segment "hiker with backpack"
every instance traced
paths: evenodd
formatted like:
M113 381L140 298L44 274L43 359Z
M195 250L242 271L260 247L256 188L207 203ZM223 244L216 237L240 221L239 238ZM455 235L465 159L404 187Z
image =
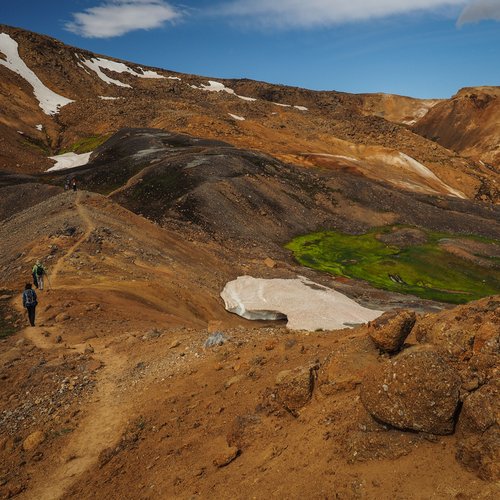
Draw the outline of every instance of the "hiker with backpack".
M44 284L44 277L46 274L46 270L42 263L38 259L37 261L33 267L32 272L34 285L41 290L43 290Z
M38 305L36 292L32 288L32 284L30 283L25 284L25 289L22 296L23 305L27 310L29 321L31 326L35 327L35 317L37 303Z

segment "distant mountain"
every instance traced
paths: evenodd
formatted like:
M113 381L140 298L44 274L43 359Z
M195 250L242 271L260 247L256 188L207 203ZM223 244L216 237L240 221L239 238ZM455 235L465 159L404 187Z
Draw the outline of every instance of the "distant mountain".
M407 97L379 94L358 95L329 91L314 91L247 80L215 79L147 67L102 56L66 45L49 37L6 26L0 26L0 169L25 173L46 171L54 162L47 157L66 151L91 152L118 130L129 127L154 127L228 142L238 147L258 150L289 163L330 170L347 169L370 179L382 181L402 190L492 201L498 201L497 183L499 161L494 149L491 132L498 114L498 95L490 91L489 122L471 116L476 126L470 134L463 132L458 146L444 134L432 132L444 112L448 123L454 123L455 101L420 100ZM466 120L469 107L461 106L459 120ZM476 141L484 129L484 140Z

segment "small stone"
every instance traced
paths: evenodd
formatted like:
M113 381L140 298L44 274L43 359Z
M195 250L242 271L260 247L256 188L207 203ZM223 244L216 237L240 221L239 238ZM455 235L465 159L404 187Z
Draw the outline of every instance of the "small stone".
M174 340L170 345L169 348L172 349L173 349L179 346L180 344L181 346L181 341L178 339Z
M97 360L90 360L86 365L86 370L92 372L96 371L102 367L103 365L103 363L101 361Z
M55 321L59 323L62 322L66 321L70 319L70 315L68 313L64 312L59 314L55 317Z
M55 339L55 342L58 343L62 343L63 340L61 335L57 335Z
M35 449L41 444L42 444L45 439L45 434L41 431L36 431L32 433L23 441L23 444L22 446L25 451L30 451Z
M276 263L274 260L268 257L264 260L264 263L267 267L272 269L276 267L277 264Z
M90 344L86 346L84 352L86 354L92 354L94 353L94 349Z
M224 387L226 389L228 389L233 385L239 382L243 377L242 375L238 375L231 378L225 382Z
M232 462L240 455L241 451L235 446L227 446L225 449L221 450L217 457L213 461L214 465L219 468L224 467L228 465Z

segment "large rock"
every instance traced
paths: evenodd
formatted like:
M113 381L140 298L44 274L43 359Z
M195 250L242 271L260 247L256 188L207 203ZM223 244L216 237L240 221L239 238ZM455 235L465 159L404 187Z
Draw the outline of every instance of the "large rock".
M385 313L381 316L370 322L368 328L368 334L377 347L384 352L393 353L400 350L415 324L416 318L415 312L411 311L403 311L390 311Z
M382 364L362 381L361 399L368 412L377 419L396 428L419 431L435 434L451 434L454 429L454 418L459 400L459 394L461 381L455 370L449 366L439 354L431 350L409 349L391 360Z
M483 386L468 396L464 401L457 428L458 439L456 456L460 463L483 479L490 480L500 480L500 429L499 424L500 402L498 386L491 384Z
M312 396L316 374L316 370L313 368L298 367L293 370L285 370L279 373L276 378L276 393L277 399L285 408L289 412L294 415L309 402Z
M462 380L462 394L464 398L470 392L475 391L478 387L489 383L498 377L498 367L500 347L500 296L490 297L435 314L427 315L417 320L411 334L418 342L431 344L445 356L447 360L458 372Z

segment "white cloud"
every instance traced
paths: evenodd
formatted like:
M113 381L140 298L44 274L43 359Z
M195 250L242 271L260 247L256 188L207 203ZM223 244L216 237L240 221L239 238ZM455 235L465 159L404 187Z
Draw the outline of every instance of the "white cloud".
M464 9L457 23L460 26L467 23L476 22L483 20L495 20L500 21L500 0L475 0Z
M251 20L265 26L296 27L304 27L323 26L348 22L366 20L421 11L431 11L447 7L463 7L471 0L234 0L221 6L221 12L227 16L240 18L246 21ZM483 0L492 3L498 3L498 0Z
M108 0L95 7L89 8L82 12L73 13L73 21L66 23L65 28L74 33L89 38L107 38L119 36L134 30L158 28L167 23L180 19L184 15L182 11L162 0Z

